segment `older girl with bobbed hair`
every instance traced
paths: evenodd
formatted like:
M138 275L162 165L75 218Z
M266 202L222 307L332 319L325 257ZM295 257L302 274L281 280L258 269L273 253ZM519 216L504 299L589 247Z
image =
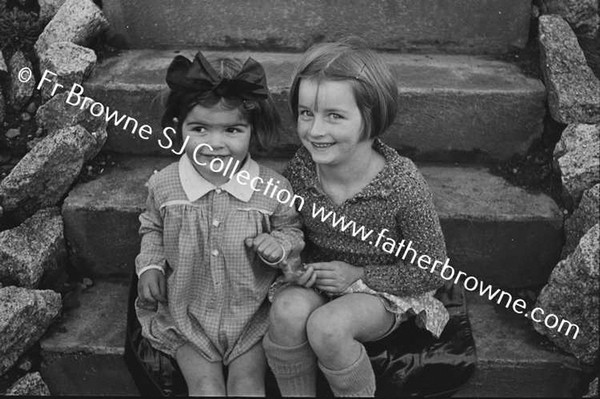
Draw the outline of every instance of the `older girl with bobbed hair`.
M297 121L297 132L303 146L289 164L285 173L295 192L306 200L299 210L304 223L306 246L303 256L305 271L294 281L278 280L271 288L270 326L262 344L283 396L315 396L317 366L322 371L335 396L373 396L375 392L375 376L363 343L383 339L413 315L423 334L440 335L449 318L446 308L433 295L443 282L439 276L417 267L414 256L424 254L434 259L446 259L446 253L443 235L427 184L413 163L382 142L379 137L391 128L398 109L397 83L381 55L349 42L317 44L304 54L296 69L290 93L290 104ZM344 216L344 222L333 225L333 218L322 219L330 212L338 219ZM400 246L413 248L401 258ZM352 234L364 226L362 233Z

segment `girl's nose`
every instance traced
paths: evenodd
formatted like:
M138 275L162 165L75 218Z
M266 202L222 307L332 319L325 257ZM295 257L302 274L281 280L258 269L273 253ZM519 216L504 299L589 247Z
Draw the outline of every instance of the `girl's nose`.
M310 127L309 131L309 135L312 137L320 137L324 135L324 124L318 119L320 118L314 118Z
M208 134L208 135L206 139L206 143L212 147L214 151L215 150L219 149L224 147L223 134L222 132L218 131L213 131Z

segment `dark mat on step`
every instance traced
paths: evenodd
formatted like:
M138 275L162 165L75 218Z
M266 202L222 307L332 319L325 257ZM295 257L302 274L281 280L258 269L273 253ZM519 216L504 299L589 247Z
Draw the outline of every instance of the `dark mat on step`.
M475 346L467 313L465 296L462 287L441 287L436 294L437 298L444 303L450 314L450 319L439 339L434 338L415 325L413 318L402 324L400 328L384 339L365 344L377 378L377 397L415 396L424 397L447 397L458 391L468 380L474 372L477 360ZM142 396L187 396L187 386L175 360L150 346L149 342L141 336L141 327L137 320L134 307L134 302L137 295L137 277L133 274L130 285L125 350L125 360ZM281 397L272 371L267 370L266 381L266 397ZM319 370L317 393L318 397L332 397L331 391Z

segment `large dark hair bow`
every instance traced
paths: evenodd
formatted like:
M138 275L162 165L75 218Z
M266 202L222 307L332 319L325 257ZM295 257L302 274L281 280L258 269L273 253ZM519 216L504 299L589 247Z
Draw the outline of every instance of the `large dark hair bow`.
M169 88L175 91L190 92L212 92L221 97L237 97L247 100L267 99L268 93L265 72L261 65L252 58L247 59L238 73L231 79L221 77L199 51L195 56L193 62L181 55L176 56L168 68L166 79Z

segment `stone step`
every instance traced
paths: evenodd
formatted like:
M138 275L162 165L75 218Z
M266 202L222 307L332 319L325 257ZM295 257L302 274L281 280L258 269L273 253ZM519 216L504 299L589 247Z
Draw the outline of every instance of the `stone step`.
M535 397L577 397L582 383L581 369L576 358L559 350L545 338L535 332L530 320L503 307L491 303L477 295L468 294L468 310L477 352L478 362L477 368L472 378L454 397L512 397L516 398Z
M556 203L546 195L528 193L520 188L512 186L502 178L491 175L484 167L465 167L430 165L420 165L420 169L430 185L445 236L452 266L497 286L511 288L545 284L550 272L557 262L562 244L562 215ZM97 277L128 277L134 266L134 260L139 250L138 215L143 210L147 193L145 183L154 170L159 170L176 159L161 157L130 157L117 160L118 165L108 170L98 179L75 186L64 202L62 211L65 227L65 236L70 249L72 263L78 267L82 275ZM286 160L264 159L259 162L280 171L285 167Z
M113 41L124 48L170 48L186 46L199 46L209 48L240 48L273 51L302 51L315 42L332 41L351 35L360 37L372 48L400 51L436 51L470 53L484 53L505 52L514 47L524 47L528 37L532 0L395 0L391 1L339 0L333 1L307 0L288 2L273 0L255 0L251 2L240 0L198 0L193 2L178 0L166 2L158 0L103 0L103 10L111 25Z
M383 137L384 141L416 160L435 161L484 161L505 160L516 154L524 154L534 139L541 137L545 107L545 89L541 81L525 76L516 65L473 56L385 54L385 58L396 75L401 98L398 116L395 123ZM175 55L182 54L193 59L194 51L129 50L100 63L85 84L84 96L89 96L109 110L128 115L140 124L136 129L132 120L126 127L124 121L116 128L114 118L109 124L109 136L106 149L124 153L153 155L170 153L159 145L159 139L166 147L169 142L163 137L160 119L162 114L159 97L166 87L165 78L166 69ZM292 154L300 143L293 129L294 124L287 100L293 69L300 55L288 53L233 53L241 57L252 56L264 65L276 105L282 116L284 128L280 142L270 155L278 157ZM151 134L138 131L143 124L151 127ZM77 105L78 97L73 95L69 103ZM102 108L95 105L94 112L101 115ZM207 54L223 55L232 53L211 52Z
M94 286L82 292L80 299L82 306L65 312L61 320L53 326L41 342L43 362L42 375L53 395L101 395L122 396L139 394L122 358L124 350L128 286L124 283L98 281ZM573 388L579 382L579 369L575 358L559 351L535 332L527 320L503 308L499 308L480 299L473 301L471 296L469 303L469 314L478 355L478 367L472 379L455 397L574 397Z
M52 395L103 396L139 396L139 392L129 373L123 357L124 351L128 293L128 282L97 281L95 285L81 292L79 298L79 306L63 312L62 316L49 330L41 340L42 362L41 373Z

